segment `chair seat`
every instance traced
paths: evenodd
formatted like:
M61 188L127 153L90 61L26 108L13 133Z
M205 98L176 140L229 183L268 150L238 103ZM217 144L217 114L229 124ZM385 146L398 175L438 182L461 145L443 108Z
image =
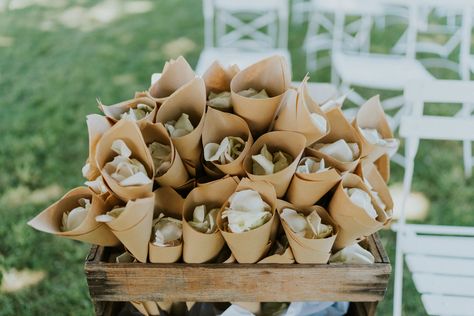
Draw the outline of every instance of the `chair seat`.
M342 53L335 53L333 57L333 66L343 82L348 84L378 89L395 90L403 90L407 82L413 80L432 80L434 78L423 66L419 61L399 56L382 55L372 54L360 54L354 55Z
M472 315L474 303L474 236L456 236L440 235L444 226L439 226L438 234L433 230L433 235L419 234L410 228L414 225L407 225L407 233L402 239L402 249L407 254L405 258L408 268L412 274L413 281L418 292L422 294L422 301L428 315Z
M289 51L284 49L272 49L261 51L246 51L237 49L221 48L207 48L202 51L196 67L196 73L201 76L215 60L219 61L224 66L229 66L234 64L238 65L241 70L252 64L264 58L276 55L281 55L286 58L290 67L290 73L291 71L291 57Z

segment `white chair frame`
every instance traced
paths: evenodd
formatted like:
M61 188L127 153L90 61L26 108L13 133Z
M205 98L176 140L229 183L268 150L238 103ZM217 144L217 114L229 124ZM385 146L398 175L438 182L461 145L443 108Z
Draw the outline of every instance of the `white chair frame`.
M225 61L243 63L238 66L245 66L265 57L270 54L279 54L284 56L291 64L290 55L287 49L288 41L288 0L261 0L257 1L247 0L232 1L228 0L203 0L204 26L204 49L197 66L197 73L202 74L213 60L221 58ZM250 19L242 18L243 14Z
M474 228L427 225L407 225L405 210L406 202L411 190L414 168L414 163L420 139L449 140L454 140L472 143L474 139L474 117L444 117L423 115L424 103L458 103L462 104L474 101L474 82L445 80L437 80L435 81L410 83L405 90L405 97L411 108L410 114L402 118L400 128L400 136L406 138L405 149L405 171L403 183L403 194L400 217L398 223L394 228L397 232L394 292L394 301L393 316L401 316L402 308L403 270L405 254L413 255L418 254L436 256L435 260L439 263L453 262L458 265L465 263L464 259L448 259L454 257L464 257L458 248L443 249L442 245L435 242L433 238L445 244L453 240L430 235L443 235L474 236ZM423 304L430 306L444 298L439 289L434 289L433 293L422 296ZM472 151L467 158L464 150L465 157L464 161L466 174L472 172ZM454 299L447 297L448 301L463 303L458 299ZM474 250L467 258L474 259ZM413 267L417 262L409 262L409 267ZM423 272L428 273L430 268L426 266ZM470 239L470 243L474 248L474 239ZM427 247L430 243L436 247ZM409 260L419 259L414 257Z

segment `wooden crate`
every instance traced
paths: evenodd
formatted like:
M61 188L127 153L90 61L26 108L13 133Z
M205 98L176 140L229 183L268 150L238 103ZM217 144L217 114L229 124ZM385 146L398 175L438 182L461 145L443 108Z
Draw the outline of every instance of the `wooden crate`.
M98 302L121 302L134 300L141 301L187 301L220 302L237 301L246 302L325 301L339 301L362 302L351 306L352 315L373 315L378 301L382 300L387 289L391 268L389 260L376 233L367 239L367 247L375 257L375 265L349 264L195 264L176 263L174 264L114 263L114 249L93 246L86 260L85 269L91 297L98 309L103 310L109 305Z

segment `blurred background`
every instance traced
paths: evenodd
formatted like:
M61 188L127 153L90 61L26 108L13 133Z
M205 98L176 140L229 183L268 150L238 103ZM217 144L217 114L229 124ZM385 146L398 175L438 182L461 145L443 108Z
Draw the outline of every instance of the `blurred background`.
M251 40L240 44L255 48L255 42L262 44L259 53L274 49L290 58L294 81L300 81L309 72L310 80L316 82L332 82L339 87L337 95L348 94L345 107L355 107L362 99L380 93L396 129L399 110L403 110L402 89L396 85L413 77L470 80L471 20L462 9L439 5L423 7L415 17L401 5L380 6L372 1L343 1L350 4L345 6L336 1L313 1L293 0L276 9L274 14L255 20L271 11L265 6L269 1L255 1L249 12L239 13L238 2L227 6L208 0L204 11L202 1L190 0L129 1L122 0L0 0L0 273L2 280L0 291L0 315L92 315L93 311L82 266L90 246L38 232L26 226L26 222L68 190L83 183L81 169L87 157L88 142L85 115L98 112L96 98L109 105L133 97L135 92L148 89L151 75L161 70L166 60L182 55L200 71L212 56L225 56L217 49L231 47L241 34ZM462 143L423 141L420 146L416 160L412 195L408 205L408 216L411 221L421 223L474 226L474 185L464 162ZM354 61L345 55L349 53L379 53L405 56L409 62L383 72L385 76L377 76L373 69L381 71L384 64L371 64L376 56ZM409 273L405 273L403 310L406 315L426 315ZM397 202L403 177L402 159L398 157L392 164L391 186ZM426 109L430 114L453 115L463 112L463 106L441 105ZM388 228L380 233L384 245L394 263L395 233ZM392 315L392 281L385 299L379 304L378 315ZM239 21L250 23L241 33L224 35L240 26ZM413 32L430 45L411 43ZM237 61L234 53L230 52L228 61ZM225 12L229 16L218 17L216 12ZM264 26L275 22L276 26Z

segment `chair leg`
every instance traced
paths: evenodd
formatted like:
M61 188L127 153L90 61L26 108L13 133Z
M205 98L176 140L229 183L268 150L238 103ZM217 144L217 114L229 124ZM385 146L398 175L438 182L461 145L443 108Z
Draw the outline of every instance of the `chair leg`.
M394 291L393 312L393 316L401 316L402 312L403 279L404 258L403 257L403 241L405 233L405 224L406 220L405 213L406 203L411 190L411 186L414 169L414 160L416 155L419 139L407 138L405 150L405 169L403 185L403 195L398 224L396 249Z
M470 178L472 175L472 170L474 165L473 163L472 142L468 140L464 140L466 141L463 141L463 150L464 168L465 178ZM460 112L462 117L471 117L471 104L465 104L464 103Z

